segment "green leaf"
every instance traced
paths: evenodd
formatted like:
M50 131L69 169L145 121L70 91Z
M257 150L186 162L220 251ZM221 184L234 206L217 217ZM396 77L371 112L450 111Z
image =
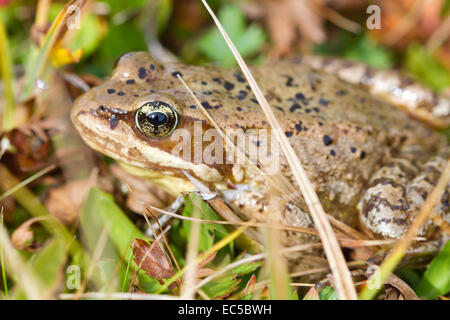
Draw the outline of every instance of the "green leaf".
M145 235L134 225L126 215L116 204L112 195L102 191L96 187L90 188L90 190L81 210L81 220L84 233L86 236L91 250L95 249L99 237L103 229L108 225L110 238L114 244L122 258L126 261L129 255L130 244L137 238L146 239Z
M113 25L111 26L107 35L101 44L100 49L97 55L95 55L95 60L92 66L96 69L89 70L100 76L104 76L109 74L117 58L124 53L132 51L147 51L147 46L145 37L141 29L131 22L128 22L120 25Z
M208 223L202 223L200 230L201 230L200 234L199 251L205 251L212 247L215 242L225 237L229 234L225 227L223 225ZM198 195L194 193L191 193L187 196L185 196L186 203L183 211L183 215L191 217L192 213L193 206L194 206L200 209L201 214L200 218L206 220L222 220L218 214ZM191 222L184 219L183 224L184 231L186 235L190 235ZM234 247L233 242L229 242L231 243L227 246L230 254L234 254Z
M405 68L418 77L418 79L436 90L440 90L450 86L450 71L436 61L426 50L422 45L414 44L408 48L406 55Z
M396 271L396 275L397 274L405 281L410 285L413 290L417 289L421 281L421 277L419 273L416 270L405 267L403 267Z
M326 287L319 291L319 296L320 300L338 300L338 297L334 289L330 286L326 286Z
M442 10L442 16L443 16L447 15L450 11L450 0L445 0Z
M215 220L220 221L222 220L220 216L210 207L208 203L203 200L199 195L195 193L191 193L189 196L193 204L197 206L201 211L202 215L202 219L209 220ZM211 224L213 230L217 235L219 239L226 237L229 233L225 227L223 226L225 225L217 224Z
M261 260L260 261L252 262L243 264L232 269L228 271L223 275L216 279L215 279L201 288L212 298L224 297L232 292L238 289L242 281L241 277L248 275L258 269L262 264ZM244 257L242 256L236 258L236 261L241 259Z
M39 279L39 284L43 285L43 289L48 294L57 289L63 279L63 268L67 259L67 248L65 245L63 240L56 238L50 241L38 252L32 256L28 263L33 271L33 274ZM25 297L23 290L18 290L14 296L14 299L24 299Z
M225 5L219 12L218 17L231 39L233 41L241 55L245 58L255 54L262 46L266 38L266 36L262 28L257 25L252 25L246 28L246 20L244 15L240 8L235 5ZM199 39L197 45L201 52L207 56L211 60L222 66L232 66L236 64L235 59L228 47L219 30L214 26Z
M239 284L242 281L239 279L237 279L231 275L228 274L220 279L212 281L204 285L202 289L210 298L214 299L227 296L237 289Z
M439 296L444 295L450 292L450 240L440 252L432 261L427 269L417 290L417 295L420 297L425 297L429 299L433 299Z
M100 19L100 18L91 13L87 13L83 18L81 22L81 28L70 41L70 49L75 50L81 48L83 49L83 59L84 59L94 52L99 46L103 37L104 32L104 28Z
M144 6L144 5L148 3L148 0L125 0L127 1L121 0L103 0L103 2L107 3L109 6L112 15L125 10L130 10L137 9ZM155 0L150 0L153 1Z
M201 251L205 251L211 247L214 242L214 238L213 225L209 224L204 224L202 223L200 227L200 236L198 249ZM183 215L188 217L192 217L192 213L194 209L194 206L187 196L185 198L186 202L183 211ZM184 234L188 235L192 233L190 231L193 223L189 221L184 219L183 224Z
M98 241L99 237L105 227L108 226L109 232L109 236L114 246L108 241L103 252L102 258L118 263L122 261L128 262L130 256L131 244L136 238L147 239L143 232L137 228L121 209L116 204L112 195L102 191L95 187L90 190L81 210L81 220L83 232L92 253ZM140 270L138 274L139 284L145 291L149 293L158 291L161 286L156 279L150 277ZM123 264L120 271L121 276L130 278L134 277L134 272L126 273L126 268L122 268ZM121 279L117 284L129 283L129 280ZM134 271L137 267L134 261L130 261Z
M356 60L365 62L367 64L376 68L388 68L392 67L393 63L393 55L387 50L385 48L378 45L370 38L367 36L359 38L356 42L354 46L351 46L344 51L343 57L352 60Z
M350 60L361 61L375 68L389 68L393 66L394 62L394 55L384 47L377 45L366 33L360 36L356 36L348 32L342 31L330 41L328 40L325 42L315 46L314 51L319 54L332 55L337 55Z

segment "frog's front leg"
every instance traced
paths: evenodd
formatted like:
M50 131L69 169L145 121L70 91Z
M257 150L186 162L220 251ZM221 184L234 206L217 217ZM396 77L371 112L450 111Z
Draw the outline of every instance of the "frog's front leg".
M308 228L314 228L314 224L311 218L308 214L293 203L285 199L280 195L268 192L255 190L251 187L247 185L237 185L237 190L228 190L222 191L225 200L235 212L239 214L245 220L255 219L258 222L265 223L271 225L281 225ZM288 231L283 234L283 244L287 246L296 245L303 243L308 243L317 238L309 234L293 231Z
M401 156L390 160L372 176L365 194L362 198L359 205L360 219L364 227L378 237L399 239L404 235L408 228L419 212L427 196L432 190L436 184L448 159L450 148L447 148L421 165L416 165L406 156ZM448 237L447 231L450 220L450 205L449 201L450 189L449 183L445 192L439 203L435 207L432 216L421 228L419 235L429 240L441 239L445 241Z

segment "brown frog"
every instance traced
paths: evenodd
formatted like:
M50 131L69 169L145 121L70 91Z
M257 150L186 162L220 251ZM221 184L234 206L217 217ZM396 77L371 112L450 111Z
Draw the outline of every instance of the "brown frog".
M382 238L401 238L437 181L449 155L448 142L432 127L447 127L450 123L450 102L394 71L376 71L362 64L327 58L308 56L298 59L255 66L251 70L314 185L327 213L354 227L358 225L367 232ZM152 179L173 195L196 189L186 177L185 171L211 188L222 190L228 203L247 219L254 217L261 221L280 221L293 226L314 227L300 200L297 204L281 192L273 192L273 185L252 165L225 162L227 151L222 145L224 155L211 154L222 161L209 161L200 155L213 141L203 134L213 127L178 78L182 77L206 110L223 130L242 130L255 150L269 147L269 165L276 155L270 139L262 140L258 130L266 130L270 137L270 127L243 74L239 70L213 67L189 66L176 63L160 64L146 52L131 52L119 58L111 78L78 98L72 110L72 121L83 139L90 147L115 159L131 172ZM443 225L450 223L449 186L435 210L435 214L421 230L420 235L429 239L442 239ZM289 167L281 154L276 171L294 186ZM178 151L181 141L188 151L181 155ZM305 241L292 235L290 242ZM194 138L200 132L200 143Z

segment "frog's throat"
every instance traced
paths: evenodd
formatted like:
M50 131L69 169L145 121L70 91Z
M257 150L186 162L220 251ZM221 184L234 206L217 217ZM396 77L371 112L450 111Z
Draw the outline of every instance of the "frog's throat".
M151 181L159 186L165 191L174 196L178 196L180 193L193 191L197 188L187 179L182 178L168 175L164 173L149 169L142 168L127 164L123 162L119 162L122 167L128 172L133 175L136 176L151 180Z

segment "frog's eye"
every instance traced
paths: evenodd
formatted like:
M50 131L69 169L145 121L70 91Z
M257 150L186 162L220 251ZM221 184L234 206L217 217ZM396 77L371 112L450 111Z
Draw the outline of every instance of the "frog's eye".
M136 111L135 120L136 125L140 132L149 137L154 138L159 138L167 136L175 129L178 123L178 115L175 109L165 102L159 101L150 101L143 105Z

